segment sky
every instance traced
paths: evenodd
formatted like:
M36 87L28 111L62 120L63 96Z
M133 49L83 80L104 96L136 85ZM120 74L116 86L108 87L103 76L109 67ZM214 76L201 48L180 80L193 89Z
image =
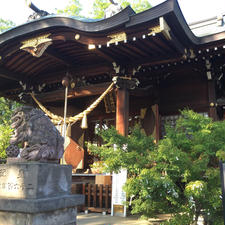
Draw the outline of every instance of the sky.
M178 0L179 4L187 22L190 23L198 21L220 15L225 13L225 0ZM18 25L26 22L28 16L34 12L26 6L25 0L0 0L0 18L12 20L14 22ZM47 11L52 14L56 9L63 9L69 2L69 0L33 0L32 2L39 8L43 10ZM83 15L87 15L87 12L91 10L93 0L81 0L84 9L82 13ZM158 4L164 0L149 0L150 4L154 6Z

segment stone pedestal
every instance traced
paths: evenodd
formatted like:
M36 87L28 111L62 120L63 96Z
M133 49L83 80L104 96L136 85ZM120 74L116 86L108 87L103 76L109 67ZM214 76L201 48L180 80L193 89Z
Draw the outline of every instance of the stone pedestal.
M30 163L26 162L16 163L15 162L11 164L0 165L0 224L3 225L76 225L77 206L84 204L84 195L71 195L71 187L72 167L67 165L32 162Z

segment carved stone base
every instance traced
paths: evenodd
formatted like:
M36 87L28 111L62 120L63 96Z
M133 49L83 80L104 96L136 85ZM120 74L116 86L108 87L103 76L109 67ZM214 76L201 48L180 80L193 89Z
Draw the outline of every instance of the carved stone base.
M15 163L3 165L0 165L0 224L3 225L68 225L76 225L77 206L84 203L84 195L71 195L70 192L71 186L72 168L71 166L55 164L32 162L27 163L21 162L19 163Z
M65 209L64 209L53 211L42 213L37 213L33 214L23 213L1 212L0 210L0 217L1 225L76 225L76 219L77 213L75 208L67 208Z

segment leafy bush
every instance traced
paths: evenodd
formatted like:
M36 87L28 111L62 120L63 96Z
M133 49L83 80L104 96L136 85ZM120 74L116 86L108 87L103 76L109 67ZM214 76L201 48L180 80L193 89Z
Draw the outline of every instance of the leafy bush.
M20 104L7 99L2 97L0 97L0 159L5 159L6 157L5 149L7 148L9 144L9 140L11 135L12 130L10 127L10 121L13 110L20 105Z
M12 131L9 125L0 125L0 159L5 159L6 157L5 149L9 146L9 142L10 136Z
M98 155L105 163L108 171L119 171L121 167L128 169L128 179L124 188L127 194L128 200L132 197L132 213L137 213L149 217L155 216L159 213L173 213L173 219L163 224L170 225L174 225L196 224L200 215L205 216L205 224L210 224L210 220L215 224L222 224L222 214L221 187L219 167L219 158L225 160L225 121L221 122L214 122L209 118L203 116L189 110L185 110L181 112L181 116L174 128L169 126L166 127L166 136L155 145L152 137L146 137L139 127L135 127L131 135L124 137L118 134L114 128L103 131L100 134L106 144L101 147L91 146L91 151Z
M125 137L119 134L113 126L112 128L105 130L99 132L99 134L102 138L105 144L101 147L93 145L89 146L91 152L99 156L101 160L105 162L105 166L104 170L108 172L113 172L111 171L117 172L123 167L127 169L129 176L135 176L139 174L143 168L149 167L149 161L150 153L154 148L155 146L153 142L153 138L146 136L138 127L134 128L132 134L127 137Z

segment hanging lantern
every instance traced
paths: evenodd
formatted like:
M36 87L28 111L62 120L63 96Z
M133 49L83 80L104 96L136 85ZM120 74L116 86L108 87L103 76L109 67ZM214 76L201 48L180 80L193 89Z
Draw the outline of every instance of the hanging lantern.
M85 112L81 123L81 128L83 129L87 129L88 127L87 120L87 116Z
M66 77L63 77L62 81L62 85L65 87L68 87L70 82L68 76L64 76Z

